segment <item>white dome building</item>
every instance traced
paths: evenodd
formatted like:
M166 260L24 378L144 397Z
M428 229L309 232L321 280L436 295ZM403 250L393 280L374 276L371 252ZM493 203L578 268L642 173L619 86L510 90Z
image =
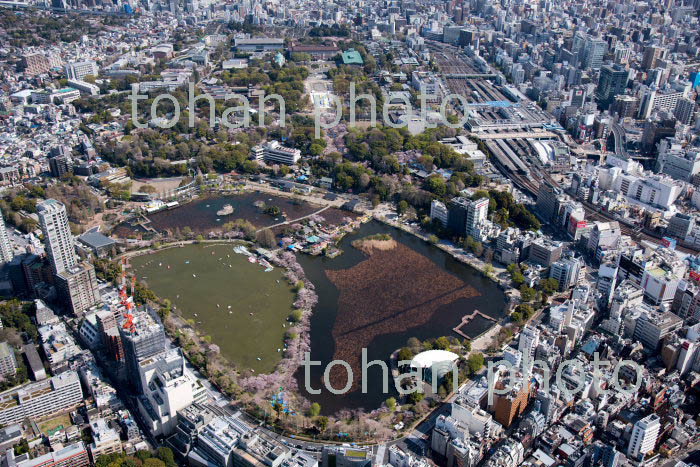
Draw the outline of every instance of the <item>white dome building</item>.
M459 359L459 355L449 351L443 350L430 350L419 353L415 356L411 362L411 369L420 372L422 379L428 383L432 383L433 379L433 374L435 374L438 382L449 372L453 369L453 367Z

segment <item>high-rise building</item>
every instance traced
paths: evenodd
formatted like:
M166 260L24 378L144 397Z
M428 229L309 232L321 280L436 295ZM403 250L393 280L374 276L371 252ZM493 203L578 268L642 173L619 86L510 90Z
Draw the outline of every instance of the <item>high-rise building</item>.
M68 307L73 314L78 315L86 311L93 306L100 302L101 298L98 287L96 274L93 266L88 262L82 262L56 274L55 277L59 294L63 297Z
M479 240L478 229L479 225L486 221L488 212L489 202L489 198L482 198L470 201L467 205L466 220L466 227L465 231L466 235L471 236L478 240Z
M471 201L469 198L459 197L451 200L448 205L447 227L457 235L462 236L466 235L467 220L469 208Z
M683 324L683 320L678 316L670 312L659 312L646 308L642 308L642 312L635 324L633 335L633 340L641 342L646 349L657 350L665 338L681 328Z
M139 376L142 390L138 402L139 409L147 427L153 436L168 435L172 434L177 425L177 413L194 402L199 403L205 403L207 396L207 389L188 367L180 349L172 349L152 357L143 359L139 364Z
M607 42L601 39L597 38L588 37L584 43L583 54L583 60L582 64L584 69L600 69L603 63L603 59L607 50Z
M671 308L672 312L679 316L684 320L700 318L700 288L689 280L680 280L675 293Z
M74 247L74 240L71 232L65 207L62 203L54 199L48 199L37 206L41 227L45 237L46 248L57 284L58 291L69 309L75 314L80 314L99 302L100 298L95 271L93 266L87 262L78 263Z
M48 72L51 68L51 63L50 59L46 55L39 53L30 53L32 54L27 54L22 57L22 64L24 67L24 73L28 75L33 75L40 74Z
M689 98L683 97L684 98L679 98L675 108L674 115L681 124L688 125L692 124L696 109L696 104L695 100Z
M534 357L536 349L539 343L540 331L536 327L528 325L522 331L519 337L518 350L523 353L524 356Z
M628 447L627 454L631 459L638 460L654 450L658 435L661 427L659 417L655 414L651 414L635 423Z
M15 375L17 368L17 364L13 348L6 342L0 342L0 376L5 377L11 377Z
M598 84L596 91L596 96L602 109L607 109L611 104L616 96L623 93L627 85L628 77L628 71L618 65L612 66L606 65L601 68Z
M609 222L595 222L590 234L587 246L589 251L595 254L598 249L600 248L604 249L616 247L621 237L621 232L619 222L615 221Z
M655 67L657 60L663 58L665 54L666 50L662 47L656 46L647 46L644 51L643 58L641 66L643 70L649 70Z
M139 369L139 362L144 359L159 354L165 350L165 335L163 326L154 311L146 307L145 309L133 312L134 316L134 326L130 328L119 327L125 357L130 378L134 385L140 386Z
M639 99L636 97L622 94L624 95L619 95L614 98L614 102L611 108L611 113L618 115L620 119L629 118L633 118L637 115L638 111L639 103Z
M71 166L69 157L65 155L57 155L57 156L49 158L49 164L50 172L53 177L59 178L71 171Z
M448 217L448 212L447 208L444 203L438 200L432 200L431 205L430 216L431 220L437 220L443 227L447 227Z
M559 198L562 194L560 189L551 185L548 183L541 183L538 191L536 205L536 211L539 217L546 222L549 222L556 218L558 214L560 206Z
M568 257L566 258L562 258L551 265L549 277L557 280L559 285L559 291L564 291L578 284L581 272L584 265L582 261L578 258Z
M0 211L0 266L11 261L14 256L13 249L2 214Z
M67 213L64 205L60 202L54 199L49 199L37 204L37 211L41 227L45 237L46 249L54 273L60 273L76 265L77 261L74 246L74 241L70 228Z

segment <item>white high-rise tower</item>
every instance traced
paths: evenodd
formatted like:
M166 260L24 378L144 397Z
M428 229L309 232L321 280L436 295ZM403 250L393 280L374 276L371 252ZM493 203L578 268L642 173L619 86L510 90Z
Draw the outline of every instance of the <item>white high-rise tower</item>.
M653 451L655 446L660 429L660 418L655 414L651 414L635 423L628 447L627 454L631 459L638 459Z
M0 211L0 265L10 262L14 258L13 248L11 242L9 238L2 213Z
M38 204L37 207L41 227L45 237L45 244L47 253L54 271L57 274L71 268L77 264L77 260L74 248L74 240L71 233L65 206L60 202L54 199L49 199Z

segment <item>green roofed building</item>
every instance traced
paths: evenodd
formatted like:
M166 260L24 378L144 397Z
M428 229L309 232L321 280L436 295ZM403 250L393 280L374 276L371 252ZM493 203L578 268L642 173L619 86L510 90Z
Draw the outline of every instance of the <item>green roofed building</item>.
M349 65L363 65L363 61L362 57L360 53L354 49L349 49L342 53L342 59L344 64Z

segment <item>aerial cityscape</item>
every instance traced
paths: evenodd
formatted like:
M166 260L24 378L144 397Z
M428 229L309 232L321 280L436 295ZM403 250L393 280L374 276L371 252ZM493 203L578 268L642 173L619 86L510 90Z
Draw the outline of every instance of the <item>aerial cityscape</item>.
M700 0L0 0L0 467L210 467L517 467L700 467Z

